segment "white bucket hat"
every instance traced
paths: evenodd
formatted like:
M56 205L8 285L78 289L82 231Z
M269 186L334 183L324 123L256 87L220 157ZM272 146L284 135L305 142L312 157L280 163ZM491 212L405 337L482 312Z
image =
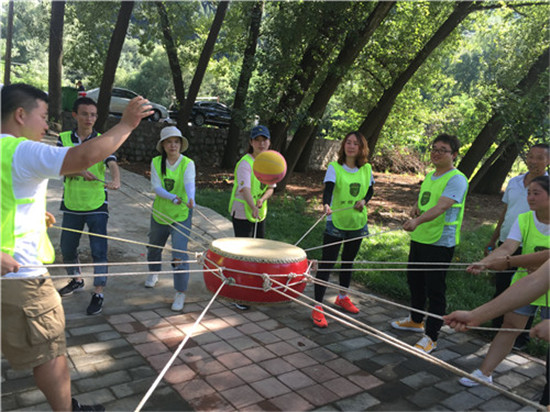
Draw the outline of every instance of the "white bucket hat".
M162 129L160 133L160 139L156 146L156 150L162 154L162 142L167 139L171 137L179 137L182 141L180 152L186 151L189 145L188 140L183 136L181 132L177 127L173 126L169 126Z

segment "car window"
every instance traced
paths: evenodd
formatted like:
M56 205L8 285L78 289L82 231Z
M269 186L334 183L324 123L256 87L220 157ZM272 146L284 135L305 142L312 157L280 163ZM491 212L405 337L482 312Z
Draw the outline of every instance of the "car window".
M120 97L126 98L128 99L132 99L138 95L130 91L126 90L122 90L121 93Z

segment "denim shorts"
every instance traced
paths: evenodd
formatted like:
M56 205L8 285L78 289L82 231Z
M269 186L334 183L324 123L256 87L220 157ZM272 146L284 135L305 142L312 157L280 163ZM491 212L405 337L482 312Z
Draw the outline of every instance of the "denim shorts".
M514 310L514 313L526 316L530 316L535 315L536 311L540 307L536 305L527 305ZM542 319L549 319L550 317L550 308L546 306L540 306L541 311L540 314Z
M356 230L343 230L336 228L331 220L327 220L326 225L325 233L336 238L343 239L349 239L357 237L366 236L369 234L368 227L368 223L363 228Z

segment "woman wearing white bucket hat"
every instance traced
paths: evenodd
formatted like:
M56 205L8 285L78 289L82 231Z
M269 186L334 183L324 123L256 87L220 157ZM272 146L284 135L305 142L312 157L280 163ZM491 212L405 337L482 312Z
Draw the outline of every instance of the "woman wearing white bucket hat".
M182 154L188 147L188 141L176 126L162 128L159 141L155 148L162 154L152 159L151 166L151 184L156 195L153 205L153 210L149 235L149 243L158 246L164 246L169 236L171 236L172 248L178 250L172 253L173 261L172 265L175 270L182 271L188 271L187 254L182 252L187 249L188 240L192 219L192 212L195 202L195 166L193 161ZM176 293L171 309L178 312L183 309L189 277L189 272L178 272L173 275L174 286ZM150 262L162 260L162 249L149 247L147 257ZM158 280L158 275L150 274L145 283L145 287L153 288ZM151 272L161 271L161 264L148 264Z

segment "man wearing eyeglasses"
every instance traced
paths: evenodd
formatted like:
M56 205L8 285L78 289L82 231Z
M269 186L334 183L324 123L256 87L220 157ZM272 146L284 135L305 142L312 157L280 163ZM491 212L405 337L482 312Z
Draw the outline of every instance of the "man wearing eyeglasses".
M91 167L76 174L66 176L64 182L64 191L61 206L63 213L62 227L82 231L86 224L89 232L103 235L107 235L108 206L106 189L116 190L120 188L120 173L115 155L110 155L104 161L96 163ZM96 138L99 134L94 128L97 117L97 105L91 98L83 97L76 100L73 106L72 114L77 123L77 127L73 130L60 133L57 145L63 147L77 146L86 141ZM60 243L64 263L78 264L78 249L81 233L63 230ZM94 315L101 312L104 298L102 289L106 286L107 276L96 276L93 281L95 289L87 310L87 315ZM58 291L61 296L67 296L76 291L82 290L84 286L84 280L80 276L80 268L76 266L67 268L67 274L72 277L68 284ZM94 263L107 263L107 238L90 236L90 246L92 257ZM107 265L94 266L94 274L102 274L107 273ZM113 181L105 182L105 165L109 169Z
M431 160L435 170L429 173L421 185L418 201L412 212L412 218L403 224L403 229L411 233L411 239L407 277L411 298L411 307L424 312L428 300L427 312L444 316L446 309L446 272L454 253L454 248L459 242L461 225L463 218L465 200L468 188L467 178L453 166L461 144L455 135L441 134L434 139L431 149ZM391 323L394 329L425 333L423 337L415 344L415 349L429 353L436 349L438 334L444 321L428 316L424 323L424 314L412 310L408 317Z

